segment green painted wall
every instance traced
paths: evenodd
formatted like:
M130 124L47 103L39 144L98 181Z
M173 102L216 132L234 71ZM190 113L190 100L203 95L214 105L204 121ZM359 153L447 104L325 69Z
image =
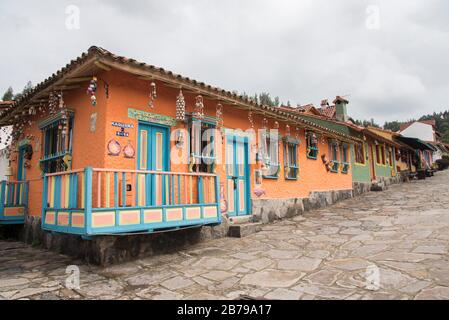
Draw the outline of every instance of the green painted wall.
M355 150L353 144L351 147L351 158L353 182L371 182L371 177L370 168L371 164L369 161L369 144L364 142L365 150L365 157L366 161L365 165L357 164L355 161ZM389 157L387 152L386 157L387 165L380 165L376 163L377 156L376 154L376 150L374 147L374 157L376 177L392 177L392 169L396 169L396 161L394 156L395 152L394 148L392 149L393 155L392 157L393 161L393 166L389 166Z
M381 165L377 164L376 159L377 159L376 148L374 148L374 159L375 163L376 177L392 177L392 169L396 169L396 163L395 158L394 156L392 157L393 161L393 165L391 166L390 167L389 160L388 152L386 149L386 165ZM394 148L392 149L393 155L394 155Z
M365 150L365 157L366 161L365 165L355 163L356 156L355 158L355 150L354 145L351 145L351 161L352 173L353 181L356 182L371 182L370 171L368 156L368 144L364 142Z

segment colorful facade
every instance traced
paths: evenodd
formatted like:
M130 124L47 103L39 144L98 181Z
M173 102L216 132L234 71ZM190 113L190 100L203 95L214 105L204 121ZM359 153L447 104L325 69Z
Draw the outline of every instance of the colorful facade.
M325 199L334 199L339 192L345 196L362 193L356 190L358 185L364 185L363 192L368 191L373 184L397 179L399 173L412 173L431 164L431 147L388 131L356 126L347 114L347 100L337 96L332 107L325 100L319 109L312 105L296 108L259 105L250 99L137 61L116 55L97 47L93 48L44 81L18 101L0 111L0 126L13 125L12 144L8 154L11 164L7 180L0 183L0 224L24 224L29 216L40 220L42 229L62 234L74 234L86 238L101 235L148 233L198 226L221 224L224 219L236 221L240 217L266 221L261 212L271 215L270 208L296 205L302 199L310 200L319 193Z
M312 192L352 191L352 179L349 149L360 138L274 107L261 106L246 98L136 61L115 55L101 48L91 47L89 51L43 82L0 116L1 125L14 124L14 143L11 156L13 177L2 185L2 224L7 220L3 217L15 215L16 222L23 223L26 216L41 217L44 230L90 237L95 235L150 232L191 226L220 224L224 217L250 216L253 212L253 201L307 198Z

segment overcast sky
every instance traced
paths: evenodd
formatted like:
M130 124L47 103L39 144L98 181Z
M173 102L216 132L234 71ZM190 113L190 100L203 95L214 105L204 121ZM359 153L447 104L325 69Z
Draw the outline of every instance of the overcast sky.
M334 1L326 0L185 0L145 1L101 0L79 1L75 0L27 1L0 0L0 38L2 42L0 53L0 94L12 85L17 93L30 79L35 85L95 44L118 54L137 59L225 89L250 93L266 91L286 102L319 105L321 99L344 95L350 100L349 112L354 118L365 119L374 118L379 124L386 120L406 120L429 112L449 110L449 1L425 0L382 1L346 0ZM77 25L76 13L70 5L75 5L79 10L79 29Z

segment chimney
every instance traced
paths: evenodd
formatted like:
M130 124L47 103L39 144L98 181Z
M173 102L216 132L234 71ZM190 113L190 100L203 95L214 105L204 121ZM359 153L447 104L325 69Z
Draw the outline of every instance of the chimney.
M346 122L350 119L349 118L347 111L347 104L350 102L340 96L337 96L335 100L332 102L335 104L336 110L336 116L337 120L341 121Z
M328 99L323 99L320 104L320 105L323 109L329 106L329 104Z

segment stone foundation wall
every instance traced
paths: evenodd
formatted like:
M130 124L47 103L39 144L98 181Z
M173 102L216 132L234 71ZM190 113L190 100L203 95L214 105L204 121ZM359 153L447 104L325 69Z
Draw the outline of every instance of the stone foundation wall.
M1 229L0 237L18 238L27 243L74 257L82 259L90 263L102 265L108 265L127 261L143 257L173 252L186 248L201 241L229 236L229 224L227 219L223 218L222 224L215 226L206 226L161 233L119 236L97 236L89 240L83 240L80 236L47 232L41 230L41 217L27 217L24 226L5 226ZM352 190L346 190L319 192L312 192L309 198L275 199L252 199L253 213L250 222L256 222L267 223L300 215L305 212L329 206L343 200L358 196L370 190L372 183L366 183L354 182ZM378 182L385 186L409 180L404 174L396 177L388 178L382 178Z
M365 193L370 192L372 183L370 182L353 182L353 193L354 197L359 196Z
M46 249L81 259L87 262L104 266L159 254L164 254L178 251L205 240L227 236L228 230L228 225L226 220L219 226L205 226L160 233L117 236L96 236L89 240L84 240L79 236L59 233L47 232L41 229L41 217L27 217L24 226L5 226L2 230L2 234L3 238L14 238L35 246L39 246Z
M342 200L348 199L353 197L353 190L341 190L337 191L317 192L312 192L309 198L274 199L252 199L252 207L253 211L252 214L253 222L269 223L274 221L299 215L306 211L314 210L331 205Z

